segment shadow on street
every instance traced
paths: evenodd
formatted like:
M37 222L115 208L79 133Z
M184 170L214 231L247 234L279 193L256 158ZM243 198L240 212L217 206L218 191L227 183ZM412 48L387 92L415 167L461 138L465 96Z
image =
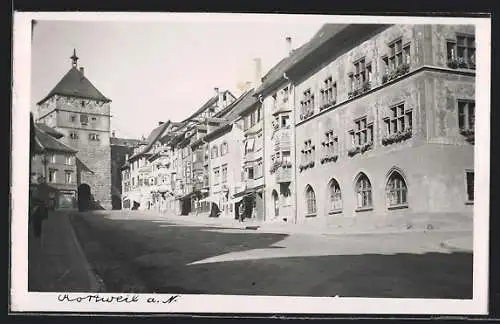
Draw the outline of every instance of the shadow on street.
M209 294L304 296L383 297L400 298L453 298L472 299L472 253L437 253L381 255L376 254L287 257L188 265L192 262L227 253L254 249L269 248L286 238L288 234L212 232L203 226L160 226L170 224L138 219L107 219L103 214L75 213L70 216L77 235L88 259L97 275L103 279L106 292Z

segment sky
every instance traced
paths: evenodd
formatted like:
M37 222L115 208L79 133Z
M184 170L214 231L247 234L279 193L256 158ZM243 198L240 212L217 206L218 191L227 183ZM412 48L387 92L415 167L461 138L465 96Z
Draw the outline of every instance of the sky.
M161 121L181 121L203 105L215 93L214 88L227 89L237 96L239 92L237 86L239 81L253 81L255 73L253 59L257 57L262 60L262 76L287 54L286 36L292 37L292 47L296 48L309 40L320 28L323 23L257 22L232 22L210 21L197 22L171 21L142 22L104 21L57 21L41 20L34 27L32 45L32 109L36 108L36 103L48 94L71 67L70 57L75 49L79 58L78 65L84 67L86 77L107 97L111 99L111 128L118 137L135 138L146 136Z

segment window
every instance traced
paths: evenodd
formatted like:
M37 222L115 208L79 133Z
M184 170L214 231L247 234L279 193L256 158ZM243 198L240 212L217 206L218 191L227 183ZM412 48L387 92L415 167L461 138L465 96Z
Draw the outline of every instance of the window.
M281 117L281 127L284 128L289 127L290 125L290 119L288 115L285 115Z
M372 123L368 124L366 119L368 118L364 117L355 121L355 129L351 131L352 139L354 147L355 146L367 144L372 142L373 140L373 125Z
M337 91L337 87L335 82L334 84L330 75L324 82L324 89L321 90L321 97L322 105L325 106L333 104L336 102Z
M84 107L85 107L86 103L86 102L82 100L81 102L81 106Z
M361 173L358 177L356 184L356 189L357 207L360 208L368 208L372 206L372 193L371 184L369 180L365 174Z
M314 110L314 96L311 91L311 89L309 89L303 92L303 99L300 103L301 105L301 109L302 113L306 113Z
M314 191L311 186L308 185L306 189L306 214L309 216L313 216L316 212L316 200Z
M372 80L372 67L371 63L366 65L366 82L371 82Z
M77 140L79 137L78 133L76 132L70 132L70 134L69 134L71 139L73 140Z
M365 62L365 58L363 58L354 63L354 66L355 72L353 76L354 78L354 89L359 89L368 81L367 78L367 72Z
M76 120L76 116L74 115L70 115L69 118L70 123L71 122L75 122Z
M403 178L399 172L393 171L390 176L386 187L388 207L407 206L407 187L405 182Z
M56 162L56 156L55 154L51 154L50 157L50 163L51 163L55 164Z
M252 111L251 115L250 113L250 127L253 127L254 126L256 121L255 120L255 111Z
M341 194L340 187L338 183L335 179L332 179L329 184L328 188L329 192L329 201L330 205L329 206L330 212L333 212L338 211L342 209L342 199Z
M302 155L303 163L308 163L314 161L314 156L315 146L313 145L311 140L306 140L304 143L304 148L305 149L301 150Z
M263 109L259 106L257 109L257 120L255 121L259 122L261 119L261 109Z
M475 37L470 35L457 35L456 40L447 40L447 56L449 65L455 60L459 60L462 65L458 65L458 67L464 67L475 68Z
M222 156L226 154L227 154L228 150L228 144L225 142L224 141L221 145L220 150L220 155Z
M325 147L326 151L330 152L328 153L337 154L338 152L338 137L335 135L334 134L333 130L331 130L325 133L325 140L323 143L323 144Z
M252 167L248 167L247 170L247 178L250 179L254 179L254 168Z
M57 170L55 169L49 169L49 182L54 183L56 182L56 176Z
M65 164L68 165L72 165L73 163L73 157L68 155L69 156L66 156L65 160Z
M285 87L282 91L282 102L284 103L288 102L289 96L289 91L288 87Z
M212 160L213 158L217 158L218 156L218 150L217 146L213 146L212 149L211 156Z
M290 151L283 151L282 154L282 161L284 164L285 165L290 164L291 166L291 158Z
M72 171L65 171L65 183L69 184L72 183Z
M356 87L355 82L354 74L353 73L349 73L348 75L349 79L349 83L348 88L349 91L354 91Z
M253 138L248 138L245 144L245 154L250 153L248 152L253 152L254 150L255 143L255 139Z
M214 184L218 184L220 180L220 171L219 167L215 168L214 169Z
M93 141L97 141L101 140L99 138L99 134L95 133L89 133L89 140Z
M404 131L411 130L412 126L412 111L410 110L405 111L404 103L402 103L390 108L390 115L384 119L385 125L385 132L389 135Z
M222 168L222 181L223 183L227 182L227 165L223 165Z
M254 169L254 179L257 179L263 176L263 162L261 158L257 163L257 165Z
M458 126L461 131L468 130L474 130L475 120L475 102L467 100L458 100Z
M410 43L402 45L402 40L400 39L389 44L389 55L383 57L385 68L385 74L395 70L399 67L405 65L410 65Z
M80 117L80 121L81 125L83 125L84 126L88 124L88 115L84 114L81 114Z
M468 202L473 202L474 200L474 171L467 171L466 174L466 190L467 198Z

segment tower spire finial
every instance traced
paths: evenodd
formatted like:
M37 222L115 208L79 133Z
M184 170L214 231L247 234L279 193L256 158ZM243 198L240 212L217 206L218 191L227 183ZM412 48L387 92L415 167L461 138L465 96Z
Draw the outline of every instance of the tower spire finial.
M72 66L75 67L77 67L77 62L79 58L78 57L76 54L76 49L74 49L73 54L70 58L71 58L72 62Z

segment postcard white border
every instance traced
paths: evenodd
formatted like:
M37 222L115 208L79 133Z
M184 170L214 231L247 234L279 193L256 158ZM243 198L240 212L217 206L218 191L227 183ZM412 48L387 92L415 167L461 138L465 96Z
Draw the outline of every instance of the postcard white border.
M359 314L414 314L487 315L488 293L489 209L489 168L490 128L491 18L356 16L248 14L134 13L14 12L13 57L12 162L11 216L11 312L97 312L184 313L229 313L336 314L340 313ZM315 23L319 21L338 23L431 24L472 24L476 26L477 58L476 77L476 114L475 177L473 284L473 300L429 299L286 297L264 296L200 295L183 295L174 303L157 305L142 302L132 304L118 303L62 303L57 301L58 293L27 293L28 220L27 215L29 174L29 120L31 85L31 19L42 20L98 21L134 21L138 22L165 21L289 23ZM148 297L170 296L139 294L141 301L145 301ZM77 293L68 293L73 297L85 295ZM117 294L98 294L103 297Z

